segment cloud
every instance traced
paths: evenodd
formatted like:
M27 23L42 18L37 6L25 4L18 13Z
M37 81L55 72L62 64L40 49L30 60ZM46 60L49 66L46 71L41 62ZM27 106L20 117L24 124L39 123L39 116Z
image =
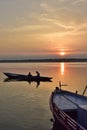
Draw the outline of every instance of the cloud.
M29 36L32 35L33 38L36 34L36 36L47 37L47 36L50 37L50 36L57 37L74 36L86 34L87 32L87 20L86 13L85 13L87 9L86 6L86 0L58 0L46 1L46 0L43 2L44 1L39 1L36 3L38 4L34 3L35 7L35 9L30 11L31 12L24 11L27 12L25 16L21 17L17 17L17 19L15 23L8 26L2 25L0 27L0 33L9 35L10 34L20 35L24 36L23 35ZM83 4L82 8L73 4L76 2L77 3L83 3ZM33 6L33 0L32 2L32 6Z
M49 27L45 25L41 26L42 25L26 25L24 26L14 27L6 28L2 28L0 31L3 32L12 32L10 33L15 32L27 31L31 31L34 30L32 31L43 29Z
M75 1L77 0L72 1L74 0L60 0L59 2L59 6L60 4L61 3L67 3L68 1L68 5L64 6L62 6L64 5L57 7L48 3L44 3L40 5L42 6L44 10L45 12L46 10L45 15L42 15L41 20L42 20L48 23L52 26L56 26L57 30L58 28L58 33L66 34L67 35L68 33L68 32L72 35L78 35L82 33L82 34L85 33L86 33L87 24L86 25L87 19L85 12L87 12L87 8L86 4L87 6L86 2L87 2L86 0ZM82 9L81 7L71 6L75 3L74 2L81 3L83 3ZM66 33L65 32L66 30Z
M73 2L73 5L85 4L87 1L85 0L73 0L72 4Z

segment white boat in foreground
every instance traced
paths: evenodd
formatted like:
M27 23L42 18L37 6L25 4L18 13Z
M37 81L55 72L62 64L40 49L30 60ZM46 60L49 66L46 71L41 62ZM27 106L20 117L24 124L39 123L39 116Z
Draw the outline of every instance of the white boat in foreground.
M71 130L87 130L87 97L85 96L80 95L76 93L68 92L70 91L65 91L60 88L57 87L54 91L55 92L52 92L50 99L50 108L53 114L55 121L61 123L61 125L62 125L66 128L64 129Z

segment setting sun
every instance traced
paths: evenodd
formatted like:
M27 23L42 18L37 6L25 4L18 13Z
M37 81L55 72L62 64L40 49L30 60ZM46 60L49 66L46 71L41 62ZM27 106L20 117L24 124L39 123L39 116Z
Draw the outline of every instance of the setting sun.
M63 56L65 55L65 52L60 52L60 55Z

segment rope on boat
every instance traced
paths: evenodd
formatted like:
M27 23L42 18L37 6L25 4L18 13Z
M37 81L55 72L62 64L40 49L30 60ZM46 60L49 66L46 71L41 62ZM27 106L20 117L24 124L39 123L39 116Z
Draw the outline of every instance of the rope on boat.
M82 96L84 96L85 92L86 92L87 86L86 86L83 92Z

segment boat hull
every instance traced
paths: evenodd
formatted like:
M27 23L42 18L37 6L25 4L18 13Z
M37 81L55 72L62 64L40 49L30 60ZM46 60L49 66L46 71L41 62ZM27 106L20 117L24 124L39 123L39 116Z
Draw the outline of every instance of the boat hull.
M46 77L42 76L38 77L40 76L31 76L19 74L9 73L3 73L10 79L16 79L20 80L33 81L51 81L52 78L50 77Z
M65 130L72 130L68 128L68 127L64 122L59 115L59 114L61 110L59 108L55 108L57 107L53 104L53 94L55 93L52 93L50 99L50 108L53 115L54 119L56 123L56 124L60 124L63 128L64 127Z

